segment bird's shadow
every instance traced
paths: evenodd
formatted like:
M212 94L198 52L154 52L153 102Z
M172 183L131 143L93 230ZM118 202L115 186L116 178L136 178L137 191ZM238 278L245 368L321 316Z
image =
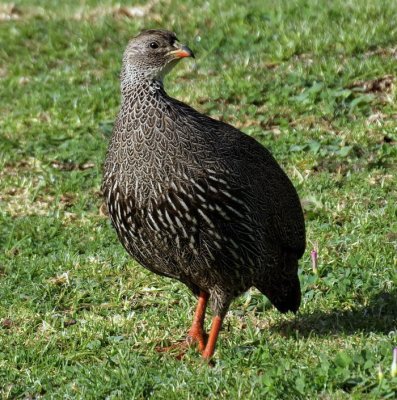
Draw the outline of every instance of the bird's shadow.
M379 292L371 298L368 304L364 305L358 305L353 308L348 310L332 309L328 311L316 311L312 313L300 313L293 319L276 323L270 327L270 330L287 337L306 337L314 335L320 336L344 333L345 334L353 334L358 332L371 333L380 333L387 334L391 331L397 330L397 290L389 292Z

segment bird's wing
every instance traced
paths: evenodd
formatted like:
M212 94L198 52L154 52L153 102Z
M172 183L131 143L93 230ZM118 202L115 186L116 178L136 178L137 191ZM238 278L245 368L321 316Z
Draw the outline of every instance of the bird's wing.
M222 138L223 142L230 143L227 157L232 174L239 174L239 182L249 182L249 188L246 192L246 203L252 198L252 204L257 205L250 211L257 213L262 225L270 232L269 239L276 242L287 251L292 251L300 259L305 249L305 224L301 204L295 188L289 178L268 150L253 138L226 124L219 122L218 129L225 134L226 138Z

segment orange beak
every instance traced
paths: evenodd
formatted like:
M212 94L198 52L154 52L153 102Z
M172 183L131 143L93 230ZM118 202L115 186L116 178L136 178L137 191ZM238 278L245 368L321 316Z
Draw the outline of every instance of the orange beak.
M186 57L190 57L195 58L194 53L188 47L184 45L179 45L181 46L177 49L173 51L168 52L168 55L172 55L177 59L183 58Z

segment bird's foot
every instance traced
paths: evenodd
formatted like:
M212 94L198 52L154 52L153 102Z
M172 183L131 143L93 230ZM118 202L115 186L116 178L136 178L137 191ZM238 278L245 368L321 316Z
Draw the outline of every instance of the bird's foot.
M189 331L186 340L187 341L191 343L191 345L197 344L200 352L203 352L206 346L208 336L204 329L201 327L192 326L192 327Z
M177 352L176 357L178 360L182 359L187 352L189 348L195 346L197 343L198 349L199 347L200 352L204 351L206 344L208 335L206 333L203 329L197 329L191 328L187 336L184 340L177 342L169 346L163 347L158 346L156 349L157 352L168 352L172 353Z
M179 360L183 358L183 357L186 353L191 345L191 343L189 343L188 339L185 339L185 340L177 342L169 346L160 346L156 347L156 351L160 353L176 353L176 354L175 358Z

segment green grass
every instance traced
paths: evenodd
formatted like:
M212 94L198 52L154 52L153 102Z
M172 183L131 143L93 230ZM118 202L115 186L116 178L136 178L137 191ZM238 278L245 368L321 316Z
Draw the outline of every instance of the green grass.
M397 73L397 3L393 1L257 0L240 7L230 0L203 3L196 0L142 3L146 15L132 18L121 15L111 1L24 1L16 1L15 19L6 20L7 6L0 3L0 392L2 398L204 399L208 398L299 399L396 398L397 379L389 376L393 347L397 346L397 192L397 114L395 80ZM140 267L125 254L106 218L100 213L101 197L99 193L102 165L113 121L119 105L119 72L122 52L128 38L144 27L172 28L196 53L196 62L185 61L166 79L167 92L208 114L238 126L270 149L295 183L305 208L309 248L299 265L304 300L298 316L280 314L255 290L233 302L219 341L212 369L192 349L180 363L171 355L156 353L156 345L167 345L183 337L190 323L195 301L183 284L158 277ZM319 247L319 276L311 271L310 249ZM378 368L383 370L384 380L378 380Z

